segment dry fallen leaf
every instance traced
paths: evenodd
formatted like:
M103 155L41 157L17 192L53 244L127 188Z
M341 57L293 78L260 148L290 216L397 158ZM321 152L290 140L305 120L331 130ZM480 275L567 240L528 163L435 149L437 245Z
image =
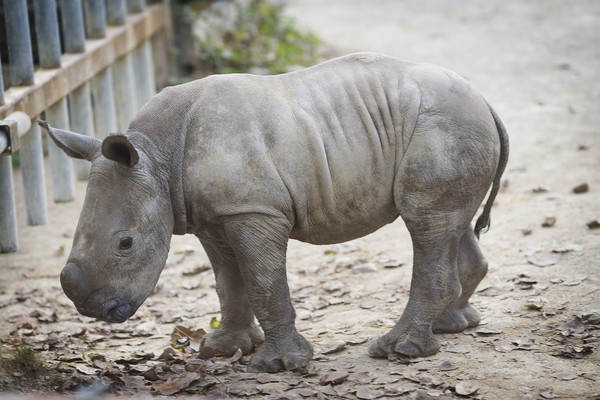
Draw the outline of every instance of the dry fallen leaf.
M351 272L355 274L370 273L375 272L377 271L377 267L374 263L366 262L364 263L357 264L353 266L352 265Z
M337 385L342 383L348 379L349 375L349 373L344 371L331 371L333 372L329 372L322 376L319 382L321 386L329 385L329 384L333 385Z
M347 343L344 341L330 341L332 342L327 342L322 344L322 349L321 353L324 354L333 354L339 352L343 350L347 347Z
M465 334L468 334L474 337L484 337L494 335L498 335L503 333L503 331L498 329L484 328L478 328L477 330L470 332L465 332Z
M186 389L203 378L202 374L194 373L188 373L181 376L171 378L166 381L158 381L153 384L153 388L159 393L164 396L170 396L182 391Z
M190 270L183 271L182 274L184 276L191 276L199 274L206 271L211 270L211 266L206 264L201 264L203 265L198 265L193 268Z
M523 350L530 351L539 349L539 346L538 346L534 343L532 339L523 339L525 340L517 339L519 340L514 340L513 339L512 344L516 346L515 349L518 350Z
M257 389L263 394L270 395L279 395L284 393L289 387L288 383L280 382L269 383L261 384L257 385ZM282 399L283 397L277 396L278 399Z
M558 264L560 262L561 258L559 254L557 254L546 256L540 256L536 254L532 254L534 255L529 256L527 260L530 264L540 267L547 267Z
M538 297L536 298L532 298L528 299L525 305L525 308L529 310L533 310L538 311L542 309L546 301L542 297Z
M229 363L233 364L240 360L242 358L243 354L242 350L239 348L238 348L229 360Z
M458 395L463 396L470 396L476 393L479 389L477 386L469 382L463 381L459 381L455 386L455 390Z
M441 365L438 368L438 370L442 372L451 371L458 369L458 366L455 364L449 361L443 361Z
M357 389L356 393L356 397L363 400L367 400L376 399L380 397L384 396L384 392L381 390L377 389L373 389L368 386L361 386Z
M544 391L539 393L541 398L546 399L554 399L559 397L561 396L556 395L549 391Z
M331 281L326 281L322 286L322 288L326 291L331 293L334 292L342 291L344 288L344 284L342 281L338 280L329 280Z
M187 343L185 345L189 346L195 351L200 351L201 342L206 334L205 330L201 328L193 330L184 326L180 325L176 325L171 335L171 343L178 343L182 339L187 339ZM178 348L181 346L177 346Z
M532 190L533 193L545 193L550 191L549 187L540 185L535 187Z
M210 326L212 329L216 329L220 326L220 322L217 318L213 316L210 321Z
M85 375L96 375L100 370L99 368L95 367L85 364L77 364L75 367L76 370L81 373Z
M560 283L564 286L576 286L580 284L585 280L587 279L587 277L582 275L578 275L568 279L566 279L562 282Z
M583 250L583 246L580 245L575 243L568 243L563 245L552 250L553 253L562 253L575 252L579 252Z

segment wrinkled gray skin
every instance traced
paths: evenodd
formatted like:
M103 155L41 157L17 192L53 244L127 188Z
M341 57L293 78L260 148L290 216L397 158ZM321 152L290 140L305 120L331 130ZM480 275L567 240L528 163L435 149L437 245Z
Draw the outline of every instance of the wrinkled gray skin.
M432 355L440 348L433 332L459 332L477 325L481 319L467 301L488 269L475 239L481 229L489 225L489 214L508 155L508 140L501 122L482 97L458 75L435 66L415 64L369 53L342 57L302 71L267 77L242 74L214 76L163 90L142 108L124 135L111 135L103 141L43 125L57 144L71 156L92 161L88 190L68 263L61 274L62 287L81 313L114 323L129 319L152 291L167 258L171 234L196 234L210 258L215 273L222 314L221 327L208 335L204 344L220 354L231 354L239 347L247 354L259 345L248 366L249 372L291 370L306 366L313 354L312 347L295 328L295 316L286 279L286 249L289 238L317 244L337 243L366 235L402 216L411 235L415 254L409 302L395 327L372 344L368 354L382 358L394 353L412 357ZM474 231L470 225L491 184L493 189Z

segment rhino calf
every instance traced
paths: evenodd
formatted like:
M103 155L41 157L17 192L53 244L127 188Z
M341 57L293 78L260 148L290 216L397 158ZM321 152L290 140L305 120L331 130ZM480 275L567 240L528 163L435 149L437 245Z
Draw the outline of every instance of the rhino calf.
M104 141L40 124L69 156L92 161L88 189L68 262L60 276L64 291L82 314L111 322L122 322L129 318L152 292L167 258L172 234L196 234L214 269L222 316L220 327L207 336L204 345L225 356L240 348L246 354L258 346L247 369L255 372L291 370L306 366L314 353L311 346L295 327L295 316L286 279L286 251L289 238L317 244L337 243L366 235L402 216L410 233L415 251L409 301L395 327L370 345L369 354L377 358L395 354L413 357L435 354L440 348L433 332L459 332L480 322L477 311L469 305L469 298L488 269L475 238L488 225L490 212L508 156L508 139L501 121L479 93L455 73L435 66L411 63L371 53L359 53L332 60L307 69L275 76L217 75L163 90L142 108L124 134L109 135ZM491 192L474 230L470 224L491 185Z

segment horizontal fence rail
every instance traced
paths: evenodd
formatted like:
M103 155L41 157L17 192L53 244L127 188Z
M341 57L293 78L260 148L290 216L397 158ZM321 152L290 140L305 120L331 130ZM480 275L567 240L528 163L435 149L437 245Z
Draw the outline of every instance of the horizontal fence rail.
M0 21L0 50L0 170L0 254L19 250L13 176L13 156L18 155L28 225L42 225L48 222L42 134L36 120L44 118L53 126L100 138L110 133L125 131L137 110L156 92L155 60L166 59L165 39L157 40L169 28L168 0L148 6L145 0L33 0L29 2L25 0L11 0L2 2ZM73 163L51 140L47 142L53 201L58 202L73 201L75 194L74 178L87 179L89 172L89 162L80 160ZM163 57L153 57L157 52Z

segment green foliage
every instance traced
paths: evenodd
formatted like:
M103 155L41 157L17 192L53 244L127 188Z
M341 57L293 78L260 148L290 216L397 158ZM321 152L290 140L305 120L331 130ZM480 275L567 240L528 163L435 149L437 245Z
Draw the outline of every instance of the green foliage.
M24 345L21 345L13 349L12 356L9 360L9 365L15 370L28 377L35 378L46 371L46 368L42 360L38 356L32 348Z
M228 27L219 27L212 25L207 34L197 38L198 55L205 73L221 73L246 72L253 68L262 69L269 73L277 73L286 72L290 66L305 66L315 64L318 54L319 38L313 33L300 30L292 19L284 15L283 6L268 0L250 0L247 8L237 3L238 13L235 22Z

